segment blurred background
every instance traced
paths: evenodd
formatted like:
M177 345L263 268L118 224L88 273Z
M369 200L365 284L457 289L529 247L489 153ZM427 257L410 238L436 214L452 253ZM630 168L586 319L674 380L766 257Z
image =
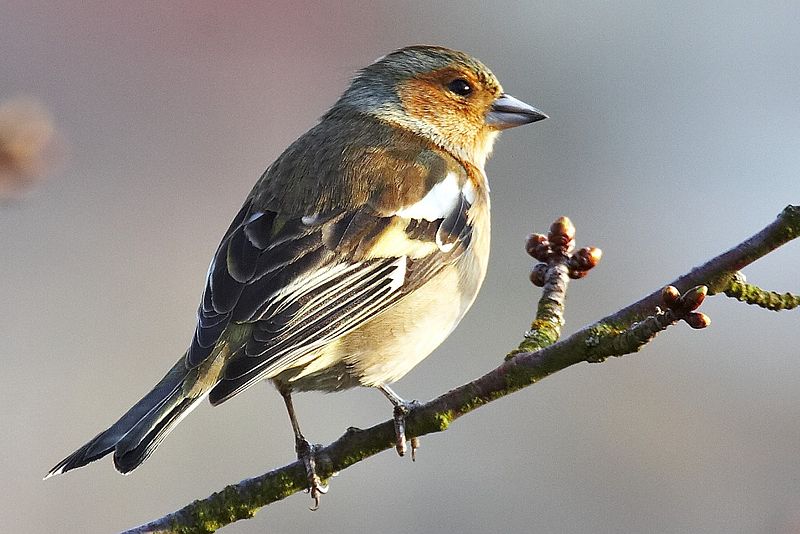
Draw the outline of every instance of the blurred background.
M771 221L786 204L800 202L800 6L794 2L477 2L305 3L287 2L49 2L6 0L0 10L0 100L27 111L37 125L33 173L0 204L0 355L3 367L0 448L0 514L6 532L114 532L146 522L231 483L293 461L292 435L280 396L267 385L255 387L220 407L202 406L183 422L149 461L128 478L116 474L109 459L42 483L46 470L115 420L156 382L186 348L209 259L227 226L262 170L335 101L354 71L397 47L432 42L472 52L494 70L508 92L546 111L550 120L504 133L487 168L493 191L493 255L486 283L472 311L444 345L395 386L404 397L426 400L493 369L526 329L539 291L530 286L523 238L565 213L577 224L579 245L601 246L605 259L587 280L573 284L568 299L568 332L616 310L747 237ZM340 474L315 514L305 494L275 504L223 532L527 532L800 533L800 333L798 311L774 314L717 297L704 306L714 326L698 333L683 325L661 335L640 353L600 365L580 364L460 420L445 433L424 438L416 464L387 451ZM298 395L295 400L304 431L315 442L330 443L349 426L367 427L391 416L388 403L374 390ZM800 291L800 243L793 243L745 271L751 281L771 289Z

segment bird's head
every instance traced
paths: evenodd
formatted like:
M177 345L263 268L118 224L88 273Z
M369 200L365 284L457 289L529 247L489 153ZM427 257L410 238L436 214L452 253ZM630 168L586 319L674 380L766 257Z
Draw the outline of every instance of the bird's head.
M500 130L548 118L542 112L504 93L500 83L491 71L478 60L464 53L442 47L417 45L400 49L379 59L359 72L334 109L352 108L423 136L455 155L464 159L481 168L491 151L495 139Z

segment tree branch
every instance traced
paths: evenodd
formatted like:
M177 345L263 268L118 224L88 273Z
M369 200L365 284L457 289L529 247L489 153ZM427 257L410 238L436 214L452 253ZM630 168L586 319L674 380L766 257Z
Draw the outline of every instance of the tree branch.
M644 298L558 342L534 351L514 352L508 360L481 377L418 406L408 415L406 431L409 438L445 430L452 421L490 402L537 382L551 374L580 362L599 362L610 356L619 356L636 351L659 331L679 319L685 319L695 309L685 303L662 312L660 306L679 298L670 291L659 289ZM209 533L237 520L252 517L259 508L305 489L307 483L304 468L298 461L254 478L244 480L150 523L130 530L122 534L165 533ZM710 294L730 292L741 280L736 276L739 270L800 235L800 206L787 206L775 221L747 240L670 283L686 294L679 299L703 299L687 289L707 285ZM379 452L395 446L394 422L390 420L364 430L350 428L336 442L316 450L318 475L325 478Z

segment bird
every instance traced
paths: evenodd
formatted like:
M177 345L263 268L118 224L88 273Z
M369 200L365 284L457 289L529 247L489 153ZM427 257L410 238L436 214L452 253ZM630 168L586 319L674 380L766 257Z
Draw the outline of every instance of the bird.
M311 129L294 141L262 174L224 235L210 262L192 339L185 353L153 389L112 425L53 467L45 478L81 467L113 452L114 467L127 474L142 464L177 424L206 397L217 406L258 382L271 381L284 399L295 438L295 451L307 470L308 489L317 504L327 488L315 473L314 448L302 434L292 402L292 393L310 391L336 392L359 386L377 388L393 403L398 452L405 452L404 417L413 406L388 387L410 371L449 336L474 301L486 273L490 241L490 200L485 165L500 131L548 118L543 112L505 93L497 78L482 62L466 53L439 46L413 45L391 52L356 73L345 92Z

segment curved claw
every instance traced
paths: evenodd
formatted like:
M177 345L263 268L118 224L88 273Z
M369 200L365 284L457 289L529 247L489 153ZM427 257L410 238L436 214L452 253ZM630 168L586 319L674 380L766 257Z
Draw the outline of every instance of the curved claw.
M411 452L411 456L412 462L414 462L416 458L416 451L419 447L420 445L420 441L418 437L414 437L410 439Z
M328 485L322 484L316 475L314 475L315 480L306 491L309 493L314 501L314 505L308 508L311 511L317 511L320 506L320 496L326 494L328 491Z
M307 440L301 438L297 440L296 447L298 458L303 464L305 469L308 486L305 491L310 494L314 501L314 505L308 509L315 511L319 508L320 502L320 496L328 493L328 484L323 484L316 472L316 463L314 455L315 446L311 445Z

